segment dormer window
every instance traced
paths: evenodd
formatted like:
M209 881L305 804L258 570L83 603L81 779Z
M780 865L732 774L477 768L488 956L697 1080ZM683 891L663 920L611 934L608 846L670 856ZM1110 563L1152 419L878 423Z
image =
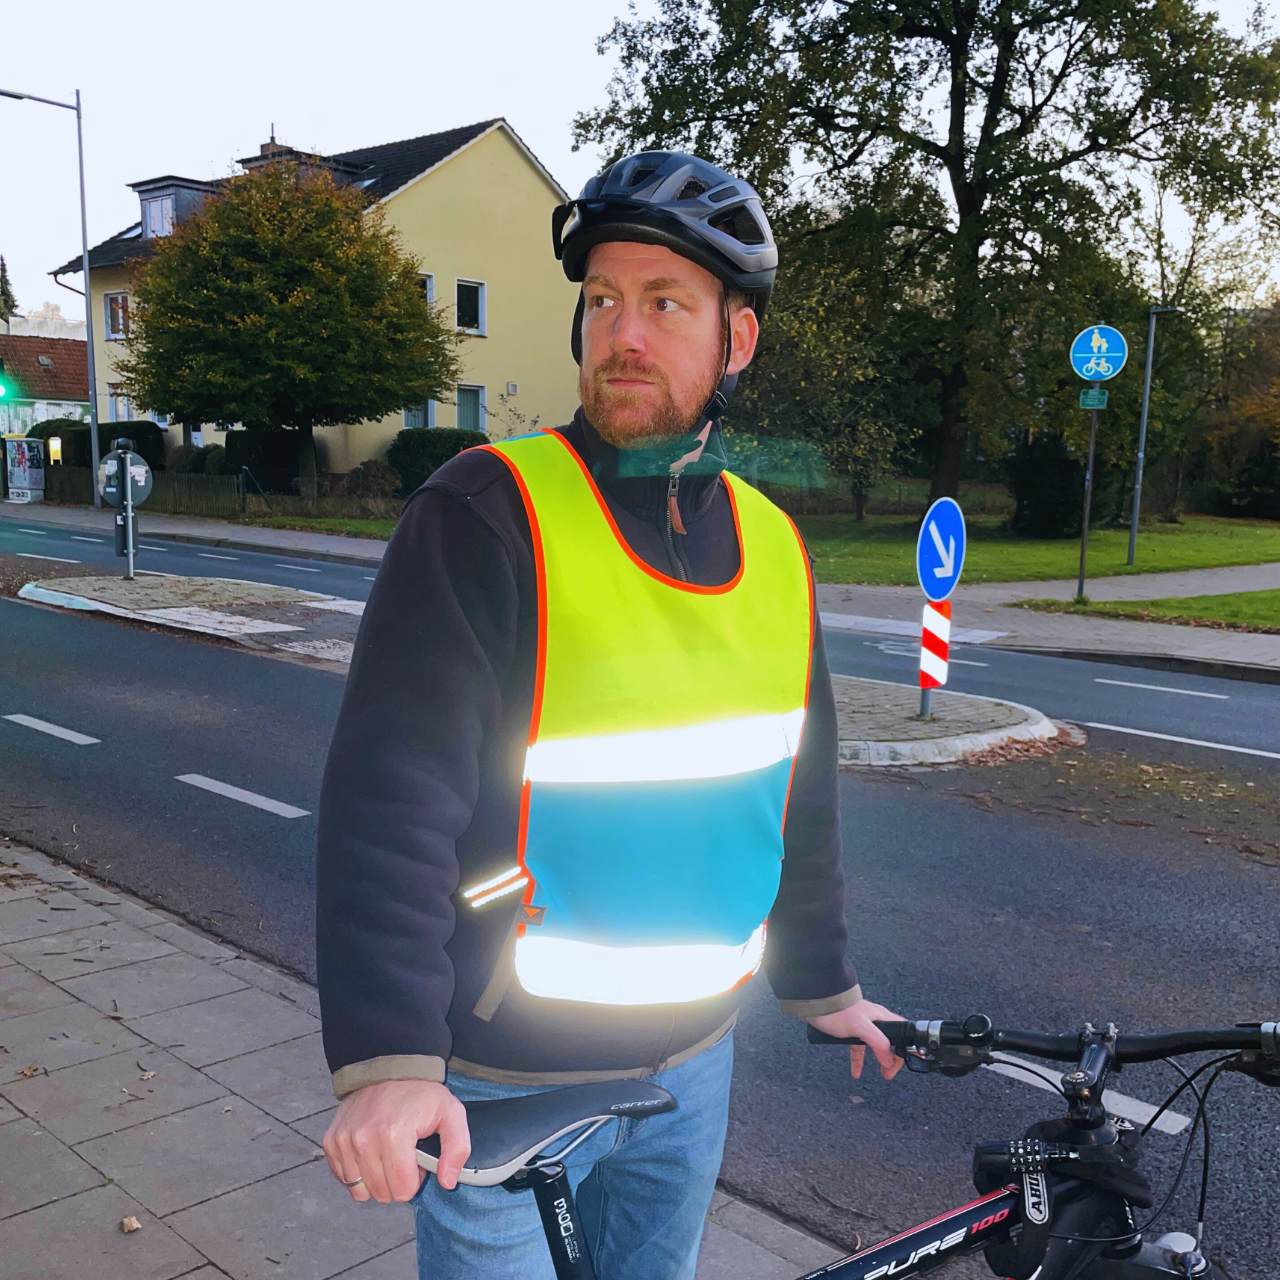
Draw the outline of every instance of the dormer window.
M172 194L148 198L142 201L143 221L143 238L166 236L172 234L174 221L174 198Z

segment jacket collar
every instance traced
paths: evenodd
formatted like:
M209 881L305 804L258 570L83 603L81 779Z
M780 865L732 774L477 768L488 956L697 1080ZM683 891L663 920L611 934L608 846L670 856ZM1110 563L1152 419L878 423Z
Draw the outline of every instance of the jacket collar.
M669 481L673 467L698 447L697 433L691 433L645 448L620 450L599 436L580 407L564 434L588 466L598 485L627 509L647 519L665 523ZM728 464L718 424L712 424L704 447L679 469L680 481L677 495L681 516L686 525L699 519L709 508L719 485L719 476Z

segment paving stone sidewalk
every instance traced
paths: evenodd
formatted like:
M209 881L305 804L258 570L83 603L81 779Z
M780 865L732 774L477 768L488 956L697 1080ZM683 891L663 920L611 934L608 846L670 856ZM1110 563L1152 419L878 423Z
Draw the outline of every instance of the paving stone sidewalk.
M313 988L220 944L171 915L73 873L42 855L0 840L0 1275L11 1280L324 1280L411 1280L416 1274L411 1216L403 1206L356 1205L334 1184L318 1144L335 1109L320 1043L317 996ZM788 1280L837 1258L835 1248L718 1191L709 1219L697 1280ZM142 1227L126 1234L121 1224L132 1216Z

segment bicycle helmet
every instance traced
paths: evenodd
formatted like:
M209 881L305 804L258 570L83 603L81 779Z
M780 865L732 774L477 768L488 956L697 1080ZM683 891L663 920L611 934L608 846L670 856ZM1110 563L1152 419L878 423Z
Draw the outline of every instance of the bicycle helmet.
M606 241L633 241L664 246L708 270L728 288L742 292L761 320L776 277L778 250L758 195L750 185L705 160L680 152L646 151L619 160L588 181L579 197L555 208L552 217L553 249L569 280L580 283L584 280L589 249ZM581 363L581 325L585 302L580 295L572 324L571 347L575 361ZM737 376L725 377L707 410L710 417L720 416Z

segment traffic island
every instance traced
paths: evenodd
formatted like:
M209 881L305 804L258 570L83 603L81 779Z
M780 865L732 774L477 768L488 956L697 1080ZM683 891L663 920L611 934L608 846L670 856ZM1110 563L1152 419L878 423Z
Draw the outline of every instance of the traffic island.
M931 718L919 719L920 693L915 687L870 679L836 675L832 677L839 729L839 758L842 766L901 766L999 762L1030 750L1043 751L1074 743L1077 739L1037 710L1017 703L937 689L933 691Z
M153 574L129 580L116 576L83 577L29 582L17 592L19 599L65 609L100 613L138 623L175 629L230 641L252 648L345 666L349 662L364 602L289 587L234 579Z

